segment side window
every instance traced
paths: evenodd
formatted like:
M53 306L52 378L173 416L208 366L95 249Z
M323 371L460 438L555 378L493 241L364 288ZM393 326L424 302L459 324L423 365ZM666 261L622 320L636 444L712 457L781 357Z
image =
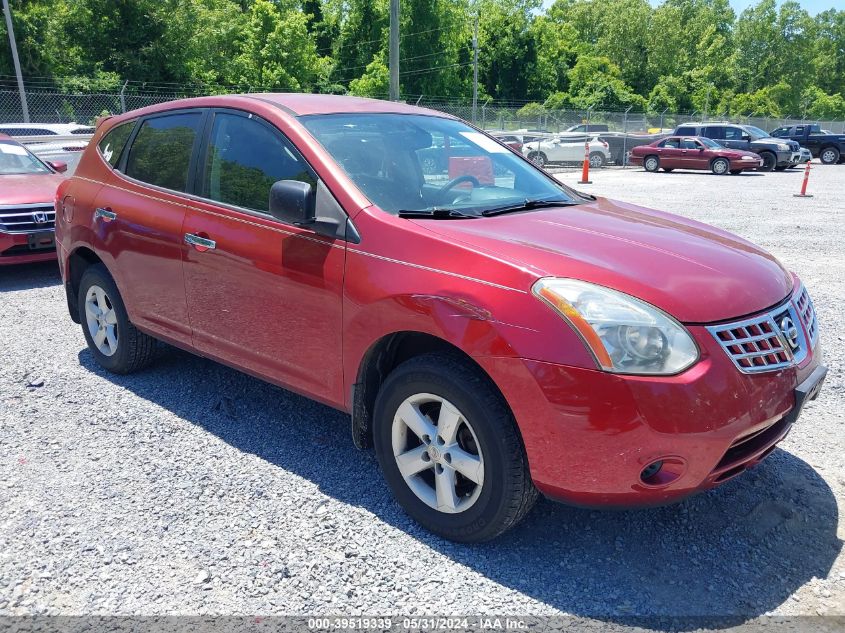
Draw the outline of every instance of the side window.
M676 135L696 135L696 128L691 126L687 126L685 127L679 127L676 131Z
M215 115L205 161L202 191L203 197L228 204L267 213L269 206L269 192L275 182L281 180L297 180L316 185L316 178L311 169L287 139L267 125L242 115L219 113Z
M728 140L742 140L743 132L740 128L728 127L724 128L725 132L724 136L720 137Z
M687 138L682 140L681 149L698 149L699 146L695 139Z
M772 137L784 137L788 135L789 128L783 127L782 127L773 131L771 134Z
M146 183L177 191L185 191L187 187L189 165L193 147L202 116L200 112L159 116L144 121L130 148L126 168L126 175Z
M725 131L727 130L722 126L709 126L704 129L703 136L713 139L720 139L731 138L730 136L726 136Z
M801 125L795 127L795 135L800 136L804 135L805 131L805 126Z
M103 157L113 168L117 166L118 162L136 121L131 121L119 125L113 128L103 137L98 145L98 149Z

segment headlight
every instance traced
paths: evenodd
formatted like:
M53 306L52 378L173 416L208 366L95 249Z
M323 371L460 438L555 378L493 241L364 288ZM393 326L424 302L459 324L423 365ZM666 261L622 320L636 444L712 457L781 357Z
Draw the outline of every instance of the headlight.
M743 156L742 155L741 160L759 160L751 156Z
M778 144L777 146L779 150L784 151L791 149L789 148L791 147L787 144Z
M601 286L577 280L561 278L541 278L532 287L533 294L548 304L576 330L603 370L617 373L663 375L676 374L693 365L699 358L698 348L686 329L671 317L657 308L626 294Z

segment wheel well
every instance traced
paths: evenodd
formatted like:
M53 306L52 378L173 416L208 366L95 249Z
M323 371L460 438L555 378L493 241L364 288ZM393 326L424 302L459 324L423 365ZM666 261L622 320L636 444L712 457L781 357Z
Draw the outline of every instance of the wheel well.
M88 267L103 262L92 250L85 247L80 247L71 254L68 260L68 281L66 285L66 291L68 307L71 318L78 323L78 296L81 279L85 271Z
M485 375L498 392L497 386L473 359L459 348L440 338L426 333L411 331L402 331L385 336L372 345L362 359L352 394L352 423L353 441L358 448L369 448L373 446L372 433L372 418L379 389L390 373L403 362L420 355L436 352L452 355L461 359Z

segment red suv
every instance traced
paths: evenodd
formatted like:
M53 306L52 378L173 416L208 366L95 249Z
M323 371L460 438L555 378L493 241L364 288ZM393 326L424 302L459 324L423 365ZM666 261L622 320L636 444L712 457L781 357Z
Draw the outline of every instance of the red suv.
M43 162L23 146L6 135L0 133L0 265L20 264L55 260L54 224L55 216L54 203L57 187L64 178L61 174L67 168L64 162Z
M691 220L580 193L565 187L505 145L450 115L396 103L325 95L257 94L182 100L120 115L101 124L73 176L58 191L60 261L71 317L80 324L96 362L117 373L134 372L152 361L156 339L193 351L350 413L353 440L358 447L374 446L388 485L405 510L428 529L454 540L490 539L522 519L539 493L579 505L624 507L671 502L720 484L763 459L789 431L805 401L816 396L824 376L814 307L803 285L770 255L736 236ZM445 157L449 170L426 175L418 157L459 142L473 151Z

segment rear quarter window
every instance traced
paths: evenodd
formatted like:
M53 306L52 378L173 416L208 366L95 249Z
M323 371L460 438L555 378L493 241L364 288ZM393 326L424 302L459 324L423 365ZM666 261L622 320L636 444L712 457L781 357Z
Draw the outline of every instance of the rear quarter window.
M131 121L118 125L105 134L98 145L99 152L108 163L115 169L125 146L134 127L135 121Z

